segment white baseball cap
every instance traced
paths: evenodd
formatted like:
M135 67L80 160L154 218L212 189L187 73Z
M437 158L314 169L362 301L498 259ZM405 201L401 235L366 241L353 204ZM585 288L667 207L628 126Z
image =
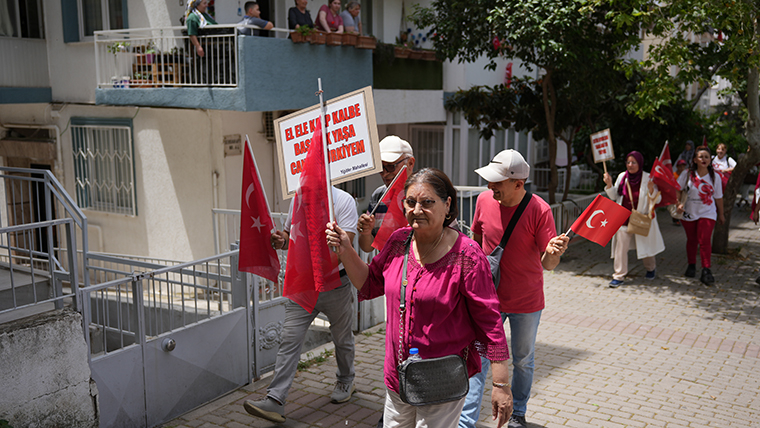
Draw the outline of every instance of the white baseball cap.
M393 134L382 139L380 143L381 160L384 162L395 162L404 155L413 156L413 151L411 145L406 141Z
M488 165L475 170L475 172L488 182L500 182L509 179L526 179L529 177L530 167L522 156L518 151L512 149L508 149L502 151L496 155Z

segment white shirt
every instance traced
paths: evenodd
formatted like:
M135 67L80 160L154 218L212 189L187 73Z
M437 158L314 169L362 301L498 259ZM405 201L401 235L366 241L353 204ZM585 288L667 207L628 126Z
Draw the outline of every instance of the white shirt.
M728 169L732 169L736 167L736 163L733 159L728 156L724 156L722 160L717 157L717 155L712 157L712 165L714 169L718 171L722 171Z
M723 195L722 190L722 182L716 172L715 177L710 177L709 173L704 176L700 177L702 181L712 186L712 191L709 195L712 203L708 205L702 202L700 195L700 190L707 191L704 185L700 185L701 189L695 188L691 180L691 172L688 170L682 173L678 178L678 182L682 190L687 190L687 200L684 206L684 214L683 219L687 221L695 221L702 218L717 220L717 209L715 199L722 199Z

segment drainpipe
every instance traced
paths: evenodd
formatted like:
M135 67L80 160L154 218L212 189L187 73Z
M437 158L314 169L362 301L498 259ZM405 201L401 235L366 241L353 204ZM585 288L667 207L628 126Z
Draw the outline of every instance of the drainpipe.
M64 174L62 166L62 153L60 135L60 128L56 125L46 125L24 124L10 124L2 123L0 126L7 128L43 129L49 129L54 131L55 136L56 156L53 167L53 172L57 179L65 186Z

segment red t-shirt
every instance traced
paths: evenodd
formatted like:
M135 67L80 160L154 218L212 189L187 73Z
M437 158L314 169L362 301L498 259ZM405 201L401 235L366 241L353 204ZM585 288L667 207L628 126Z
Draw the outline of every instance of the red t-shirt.
M540 197L532 194L532 198L516 225L503 253L500 266L500 283L497 292L500 302L500 311L506 313L531 313L544 309L545 305L543 286L543 267L541 263L541 256L551 239L557 236L553 217L550 206ZM485 253L489 255L502 239L505 230L518 206L505 207L493 198L493 192L489 190L480 194L477 199L472 228L474 233L482 236L482 245Z

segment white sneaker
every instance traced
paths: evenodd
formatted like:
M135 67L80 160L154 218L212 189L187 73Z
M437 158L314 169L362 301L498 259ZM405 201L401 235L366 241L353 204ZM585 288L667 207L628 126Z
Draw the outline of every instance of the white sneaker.
M271 398L267 397L265 399L256 401L248 400L244 401L244 409L250 414L254 416L260 417L273 422L281 423L285 421L284 412L284 405Z

